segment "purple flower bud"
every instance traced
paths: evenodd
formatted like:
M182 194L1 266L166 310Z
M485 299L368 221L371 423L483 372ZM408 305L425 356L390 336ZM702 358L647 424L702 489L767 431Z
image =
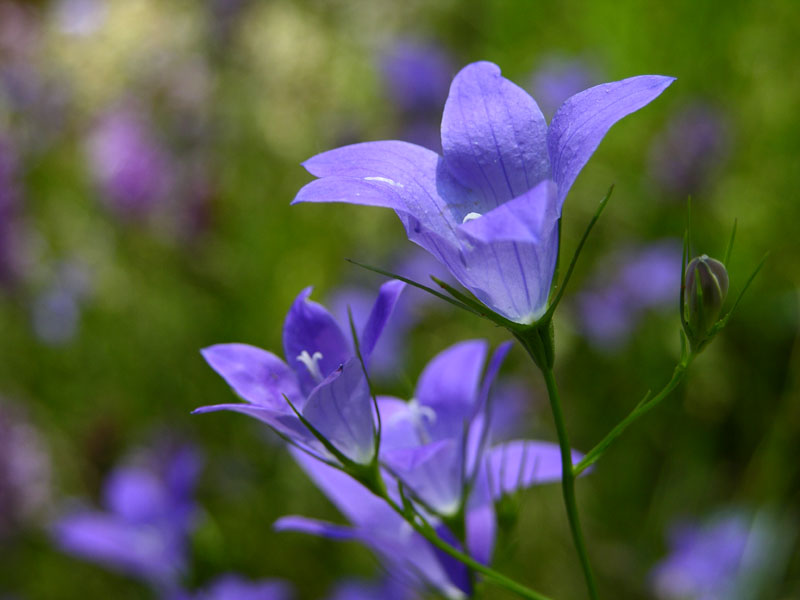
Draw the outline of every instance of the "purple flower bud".
M705 255L693 259L689 264L686 271L686 309L688 313L687 321L690 329L687 333L693 342L702 342L706 337L717 320L728 291L729 283L728 275L724 265L720 262Z

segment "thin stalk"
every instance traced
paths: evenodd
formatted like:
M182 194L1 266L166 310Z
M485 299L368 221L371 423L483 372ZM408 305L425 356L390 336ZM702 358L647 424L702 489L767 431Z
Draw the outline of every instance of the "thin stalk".
M417 514L410 514L400 506L385 493L383 499L416 531L437 548L464 564L471 569L484 575L488 580L495 584L530 600L551 600L550 598L531 589L517 582L472 558L472 557L452 546L440 538L432 527L424 521L421 522L416 518Z
M547 389L551 407L555 422L560 448L562 468L562 492L574 545L579 557L589 595L592 600L598 600L597 588L586 548L579 517L575 495L575 476L572 463L571 451L556 382L552 369L541 369Z
M633 423L661 403L678 385L682 380L689 366L696 355L691 353L675 367L671 379L659 393L645 401L641 402L595 446L584 457L572 470L576 477L598 460L609 446Z

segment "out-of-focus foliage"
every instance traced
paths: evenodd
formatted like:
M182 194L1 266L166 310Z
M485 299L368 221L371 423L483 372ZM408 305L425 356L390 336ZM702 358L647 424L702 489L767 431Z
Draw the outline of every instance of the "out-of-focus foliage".
M437 46L455 70L476 59L494 60L506 76L535 93L537 69L585 62L588 84L647 73L673 75L679 79L657 102L614 127L578 179L564 207L561 250L567 258L610 183L616 192L586 248L556 321L557 370L573 447L587 451L651 389L664 384L679 354L678 299L652 310L624 309L613 318L636 315L613 345L598 344L582 323L589 314L580 294L619 280L620 250L644 251L649 244L681 239L685 220L685 194L692 193L693 253L722 258L734 219L740 224L728 271L733 298L766 251L770 258L729 325L691 368L686 384L610 449L578 489L589 547L605 598L651 598L651 568L669 553L667 533L675 520L699 521L730 504L781 516L800 506L800 352L797 347L799 274L800 46L797 39L800 6L793 0L634 2L369 2L305 0L58 0L26 3L0 0L0 397L12 409L0 411L0 507L15 506L5 485L34 486L13 497L36 497L35 509L0 517L0 593L22 598L144 598L146 587L57 551L48 533L54 518L70 498L98 499L103 481L120 458L158 433L193 440L207 457L197 497L201 512L192 540L187 586L197 590L224 572L291 580L299 598L324 598L342 577L375 577L376 561L361 547L271 530L273 521L286 512L342 520L265 429L238 415L189 416L193 407L230 401L232 393L200 358L200 347L236 340L279 351L282 318L299 289L312 284L318 297L331 297L345 284L376 289L381 280L343 261L346 257L394 269L410 249L391 212L338 205L288 207L297 190L310 178L298 163L321 150L356 141L411 138L434 119L417 119L393 95L384 60L399 43ZM499 543L497 568L558 599L583 594L557 485L526 492L516 529ZM385 390L407 398L423 364L453 341L479 336L501 342L502 332L438 303L426 303L405 332L410 349L382 379ZM555 439L540 382L517 349L503 372L528 386L527 432L540 439ZM800 557L795 549L773 581L769 598L800 596ZM39 469L47 481L6 477L20 466ZM642 290L655 285L641 273Z

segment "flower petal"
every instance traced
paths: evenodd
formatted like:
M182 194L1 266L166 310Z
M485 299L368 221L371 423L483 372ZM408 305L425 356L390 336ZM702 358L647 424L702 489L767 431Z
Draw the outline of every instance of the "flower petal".
M295 531L336 540L360 540L361 537L353 527L338 525L324 521L304 517L295 515L290 515L279 518L272 526L277 531Z
M241 398L252 404L284 412L291 412L283 396L287 396L294 402L300 402L301 398L295 375L280 358L269 352L250 345L234 343L215 345L202 350L202 355L211 367L226 380L226 381Z
M65 551L71 554L137 577L165 582L177 580L184 563L182 548L172 539L157 527L132 524L108 514L92 511L85 511L63 517L56 523L53 533L58 545Z
M559 205L561 205L578 174L591 156L611 126L624 117L648 104L662 93L675 79L671 77L651 75L644 75L592 87L567 99L557 111L547 133L547 142L553 176L559 190Z
M458 343L439 353L429 362L421 374L416 387L415 396L419 403L433 410L434 416L427 428L433 440L462 436L466 422L472 417L478 398L478 388L489 345L483 340L470 340Z
M497 522L494 504L491 500L487 470L483 468L475 479L466 513L466 545L471 556L485 564L490 564L496 538L497 528Z
M421 420L427 420L425 413L420 414L419 407L413 407L410 403L398 398L386 396L378 396L377 400L382 422L382 431L380 449L381 453L400 448L405 448L419 445L420 441L417 430L417 426Z
M365 359L371 354L393 310L398 299L406 284L397 280L391 280L381 285L378 296L373 306L366 323L361 333L360 340L360 349Z
M467 66L458 73L452 83L442 118L442 143L446 165L460 183L473 190L479 190L483 197L481 213L524 193L548 176L550 172L546 141L546 122L534 99L519 87L501 76L499 66L489 62L477 62Z
M302 392L307 395L326 377L332 373L353 355L349 344L341 329L329 312L321 305L308 299L313 288L308 287L299 294L292 305L285 320L283 330L283 343L287 362L297 375ZM322 357L316 358L317 352Z
M494 447L486 454L493 496L496 501L504 495L535 485L560 481L562 472L559 446L555 443L532 441L515 440ZM584 455L573 449L572 454L573 464L577 464Z
M313 182L302 189L292 203L307 202L344 202L388 207L412 215L426 227L435 230L444 235L456 225L467 211L454 210L444 198L451 197L442 193L438 174L440 158L435 152L423 147L399 141L381 141L355 144L328 151L311 158L302 164L312 174L320 178L320 182Z
M554 182L548 179L543 181L531 189L479 217L468 221L459 226L459 230L469 239L482 243L503 242L527 242L536 244L549 237L559 218L559 207L557 203L558 191Z
M368 383L360 362L357 358L351 358L312 391L302 414L312 426L346 456L355 462L366 464L370 462L375 453L374 442L372 399Z
M203 414L225 410L236 412L250 416L267 424L278 433L307 448L313 448L316 453L325 457L330 457L328 453L321 444L293 413L288 413L274 410L270 408L243 404L222 404L201 407L192 411L192 414Z
M454 514L458 510L462 490L461 479L461 449L457 439L445 439L421 446L397 449L382 453L382 459L385 465L407 485L420 499L439 513L446 515Z

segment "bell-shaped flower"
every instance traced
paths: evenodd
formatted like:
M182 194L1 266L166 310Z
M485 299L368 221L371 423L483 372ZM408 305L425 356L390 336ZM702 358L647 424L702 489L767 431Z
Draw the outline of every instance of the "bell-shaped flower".
M454 78L444 109L441 130L443 157L426 148L400 141L380 141L350 145L314 156L303 164L316 179L302 188L293 202L341 202L394 208L404 225L409 239L429 251L451 271L455 278L494 312L514 322L530 324L545 313L559 248L558 227L563 201L577 176L614 122L652 102L674 79L670 77L647 75L595 86L566 99L548 126L536 102L522 89L500 75L499 67L486 61L468 65Z
M298 295L284 322L283 339L286 362L270 352L245 344L222 344L203 349L203 356L214 370L221 375L245 403L215 405L198 408L195 413L229 410L242 413L263 421L284 438L319 457L329 460L334 458L318 436L322 436L343 457L356 463L368 464L375 455L372 399L362 364L344 331L324 307L308 299L312 288L307 288ZM390 281L382 285L369 316L359 334L359 347L364 359L368 359L404 286L400 281Z
M472 340L459 343L436 355L423 371L411 401L379 395L378 403L382 426L380 456L386 488L399 504L401 484L405 495L448 542L464 549L478 561L490 563L496 535L495 501L524 487L559 480L561 475L559 448L556 444L517 440L492 447L489 414L489 390L511 345L505 343L496 350L484 372L488 351L486 341ZM432 587L448 598L460 598L471 593L470 576L463 564L434 549L383 501L347 475L300 452L293 451L295 458L314 481L350 521L350 526L336 525L298 516L283 517L275 525L280 530L294 530L337 539L361 541L381 556L390 573L414 586ZM457 519L463 516L463 539L456 539L448 527L451 519Z
M179 582L187 567L188 537L194 526L195 503L193 497L194 485L200 470L200 457L192 447L184 446L166 454L150 449L131 464L115 468L104 484L104 509L81 508L69 510L57 520L52 531L56 543L65 552L143 580L165 596L179 590Z

